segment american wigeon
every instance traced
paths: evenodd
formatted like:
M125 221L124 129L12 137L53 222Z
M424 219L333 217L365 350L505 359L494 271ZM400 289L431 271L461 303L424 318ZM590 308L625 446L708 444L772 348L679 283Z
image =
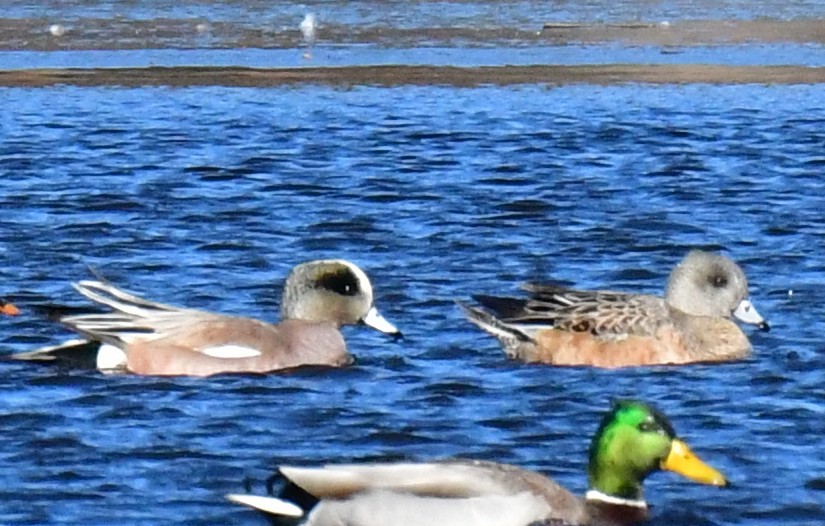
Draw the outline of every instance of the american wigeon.
M730 361L748 357L752 345L740 328L731 320L731 316L767 331L770 327L749 301L746 276L738 265L724 256L695 250L690 252L673 270L668 281L664 298L650 295L603 291L583 291L543 284L526 284L529 299L502 298L480 295L474 297L485 309L460 304L469 320L500 340L508 357L524 361L561 365L585 365L609 368L643 365Z
M702 484L726 486L727 482L722 474L700 460L676 434L666 417L640 401L624 401L616 404L604 417L591 443L588 470L589 490L582 499L545 476L513 466L484 461L460 460L430 463L397 463L354 465L332 465L319 468L281 467L280 474L289 482L280 498L238 494L226 495L229 500L251 507L271 516L303 520L306 526L329 526L347 524L363 526L418 526L425 524L444 526L526 526L534 524L597 525L603 526L635 524L647 518L648 508L643 495L643 480L657 470L670 470ZM292 496L299 505L286 500Z
M373 289L367 275L353 263L341 260L320 260L300 264L291 271L285 282L281 306L281 322L274 324L248 318L229 316L167 305L144 299L103 281L82 281L73 285L82 294L96 303L111 308L112 312L63 316L60 321L86 338L16 356L21 359L40 360L75 349L88 352L90 341L102 343L97 351L97 367L103 370L122 369L140 375L184 375L201 376L233 372L266 372L306 365L341 366L352 361L339 327L346 324L364 324L389 335L400 336L398 329L381 316L373 304Z
M11 316L15 316L20 313L19 309L14 305L12 303L8 302L2 298L0 298L0 313Z

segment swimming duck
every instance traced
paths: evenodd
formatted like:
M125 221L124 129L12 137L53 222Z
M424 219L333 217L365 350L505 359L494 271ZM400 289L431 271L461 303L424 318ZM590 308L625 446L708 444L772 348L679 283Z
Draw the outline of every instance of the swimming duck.
M528 362L538 362L557 365L585 365L609 368L644 365L731 361L747 357L752 349L748 338L731 317L769 331L768 325L749 300L747 279L739 266L726 256L693 250L677 265L669 277L664 298L652 295L605 291L583 291L545 284L526 284L529 299L504 298L481 295L473 296L484 308L459 303L469 320L500 340L508 357Z
M342 260L319 260L301 264L292 269L285 282L281 306L281 323L273 324L249 318L229 316L203 311L176 307L147 300L103 281L81 281L73 285L82 295L99 304L110 308L113 312L61 316L62 323L83 335L84 339L15 356L20 359L43 361L71 351L88 352L90 341L97 354L97 366L102 370L122 370L141 375L182 375L201 376L232 372L266 372L306 365L342 366L353 361L339 328L346 324L363 324L390 335L400 336L398 329L379 314L373 303L373 289L367 275L353 263Z
M226 495L229 500L258 510L272 517L291 519L307 526L329 526L345 524L349 526L418 526L425 524L444 526L521 526L548 524L618 526L638 523L649 516L642 485L647 475L660 470L673 471L699 483L723 487L728 483L722 474L699 459L675 433L673 427L664 415L642 401L620 401L605 415L591 443L588 470L589 489L582 499L543 475L513 466L485 461L459 460L425 463L396 463L353 465L331 465L318 468L280 467L280 473L289 483L285 490L300 497L301 505L279 498L239 494Z

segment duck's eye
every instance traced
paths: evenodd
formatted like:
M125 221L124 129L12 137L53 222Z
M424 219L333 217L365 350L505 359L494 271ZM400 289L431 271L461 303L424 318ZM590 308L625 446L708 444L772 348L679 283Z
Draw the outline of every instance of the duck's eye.
M642 432L648 433L653 432L660 432L660 426L654 421L649 420L645 420L638 425L638 429Z
M318 286L345 296L355 296L358 292L358 287L357 278L351 272L344 271L329 273L318 278Z
M711 276L709 281L714 287L721 288L727 286L728 280L726 276L720 274L716 274Z

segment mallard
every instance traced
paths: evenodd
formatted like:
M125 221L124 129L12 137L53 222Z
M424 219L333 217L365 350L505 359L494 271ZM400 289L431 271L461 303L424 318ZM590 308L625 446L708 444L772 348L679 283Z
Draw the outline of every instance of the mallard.
M603 291L583 291L545 284L526 284L529 299L506 298L478 295L474 297L484 309L459 303L469 320L500 340L508 357L527 362L537 362L558 365L585 365L609 368L646 365L730 361L746 358L751 352L751 345L745 333L731 319L731 315L744 323L754 324L766 332L770 327L749 300L747 279L739 266L726 256L693 250L677 265L670 275L664 298L650 295Z
M295 486L301 490L303 507L282 498L238 494L226 495L229 500L254 508L271 516L294 521L310 526L418 526L425 524L444 526L525 526L537 524L598 525L602 526L635 524L647 518L648 509L643 492L643 480L657 470L670 470L702 484L726 486L728 482L720 472L702 462L676 434L665 416L642 401L620 401L605 415L591 443L588 470L589 489L582 499L543 475L510 465L474 460L454 460L425 463L397 463L350 465L330 465L318 468L280 467L280 473L289 483L285 490L295 493Z
M366 274L353 263L342 260L315 260L295 266L286 279L281 306L281 322L274 324L252 319L171 306L144 299L104 281L81 281L73 285L82 295L99 304L111 308L112 312L61 316L59 321L81 334L84 339L13 356L19 359L47 361L55 355L76 352L88 354L90 342L101 345L97 351L97 367L103 370L125 370L134 374L203 376L220 373L241 372L262 373L306 365L341 366L352 362L339 327L346 324L363 324L396 337L400 337L400 331L375 309L372 286Z

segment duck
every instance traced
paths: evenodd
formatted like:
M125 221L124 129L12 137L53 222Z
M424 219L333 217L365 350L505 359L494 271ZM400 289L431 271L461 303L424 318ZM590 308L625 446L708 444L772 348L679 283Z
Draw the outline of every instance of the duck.
M20 314L20 310L13 304L9 302L2 298L0 298L0 313L10 316L16 316Z
M382 463L327 465L320 467L279 467L279 475L287 482L279 497L244 494L227 494L228 501L257 510L272 519L287 520L307 526L329 526L345 524L352 526L419 526L424 523L445 526L524 526L540 524L563 524L571 526L623 526L640 523L648 518L649 508L644 496L643 483L648 475L661 470L672 471L698 483L720 487L729 485L724 475L700 459L676 433L665 415L647 403L637 400L619 400L606 412L591 442L588 466L588 491L581 498L544 475L511 465L482 460L459 459L422 463Z
M578 290L550 284L527 283L524 287L529 297L525 299L482 295L473 296L480 307L457 301L468 320L499 340L507 357L527 363L541 363L560 366L589 366L607 368L658 365L676 365L703 362L728 362L747 358L753 351L747 336L731 318L756 326L763 331L769 331L769 324L759 313L749 298L748 283L743 271L734 261L723 255L692 249L673 270L667 282L664 297L626 292Z
M72 284L78 292L99 306L107 307L111 311L58 316L58 321L83 336L58 345L16 355L17 360L52 361L59 355L96 353L96 368L106 372L125 372L141 375L166 376L207 376L226 373L265 373L303 366L345 366L353 361L339 327L359 323L399 339L402 333L375 308L372 285L366 273L352 262L339 259L306 261L294 267L287 276L283 289L280 323L270 323L251 318L226 315L168 305L146 299L101 280L85 280Z

